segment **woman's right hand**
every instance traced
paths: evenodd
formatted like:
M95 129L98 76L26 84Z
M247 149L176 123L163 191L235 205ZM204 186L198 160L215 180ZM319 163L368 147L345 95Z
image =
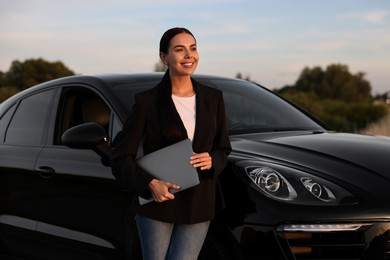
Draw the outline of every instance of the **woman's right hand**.
M172 200L175 198L173 194L168 190L171 189L179 190L180 186L177 185L172 183L156 179L153 179L148 185L149 188L151 192L153 199L157 202L163 202L168 200Z

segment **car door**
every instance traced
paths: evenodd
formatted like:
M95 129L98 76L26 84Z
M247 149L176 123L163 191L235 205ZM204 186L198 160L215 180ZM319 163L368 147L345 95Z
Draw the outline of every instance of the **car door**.
M52 89L34 92L20 98L7 108L5 113L0 116L0 253L9 252L17 254L26 254L30 251L32 242L35 238L35 230L37 223L38 216L37 199L38 193L41 188L41 176L35 172L35 166L36 160L46 141L46 136L48 123L52 104L56 91Z
M111 168L102 162L100 156L91 150L83 149L71 149L61 144L61 136L68 128L87 122L95 122L103 125L110 136L113 130L113 125L118 125L118 121L107 101L97 90L87 86L79 85L70 86L63 86L55 102L55 108L50 123L51 129L48 134L48 142L40 154L36 164L37 171L41 173L43 190L39 193L38 208L38 215L40 222L37 228L39 234L45 242L45 251L39 257L62 259L122 259L129 258L135 251L135 247L131 246L134 236L133 214L129 207L131 198L119 185L111 173Z

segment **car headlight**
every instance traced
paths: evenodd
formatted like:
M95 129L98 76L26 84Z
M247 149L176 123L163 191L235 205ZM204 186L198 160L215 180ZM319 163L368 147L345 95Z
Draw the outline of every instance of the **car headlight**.
M337 205L354 204L358 203L357 198L343 188L325 179L303 171L289 167L272 163L255 161L242 161L237 163L238 168L244 169L247 175L250 179L254 188L270 198L292 204L313 205Z
M267 195L274 198L282 200L292 200L297 197L297 193L291 184L279 173L275 170L271 168L267 167L248 167L245 169L247 174L250 178L256 185L262 191Z

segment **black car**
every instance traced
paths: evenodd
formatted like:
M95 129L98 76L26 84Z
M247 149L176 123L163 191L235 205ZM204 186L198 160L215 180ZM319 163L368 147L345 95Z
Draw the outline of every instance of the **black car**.
M227 206L212 223L199 259L375 259L390 259L390 138L331 132L319 120L265 88L247 81L213 76L195 75L196 79L206 85L220 89L224 92L229 131L233 150L229 158L229 163L220 178ZM130 202L134 195L120 186L113 176L108 161L111 143L120 130L134 102L134 94L154 86L163 76L158 73L125 75L75 76L54 80L28 89L13 96L0 105L0 259L71 259L139 259L140 251Z

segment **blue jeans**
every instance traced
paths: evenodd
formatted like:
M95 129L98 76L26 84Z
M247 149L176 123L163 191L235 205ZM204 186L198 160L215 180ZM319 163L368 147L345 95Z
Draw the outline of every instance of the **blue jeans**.
M197 259L208 231L210 221L189 225L183 224L168 223L159 221L137 214L135 218L137 223L138 230L142 248L143 260L184 260Z

